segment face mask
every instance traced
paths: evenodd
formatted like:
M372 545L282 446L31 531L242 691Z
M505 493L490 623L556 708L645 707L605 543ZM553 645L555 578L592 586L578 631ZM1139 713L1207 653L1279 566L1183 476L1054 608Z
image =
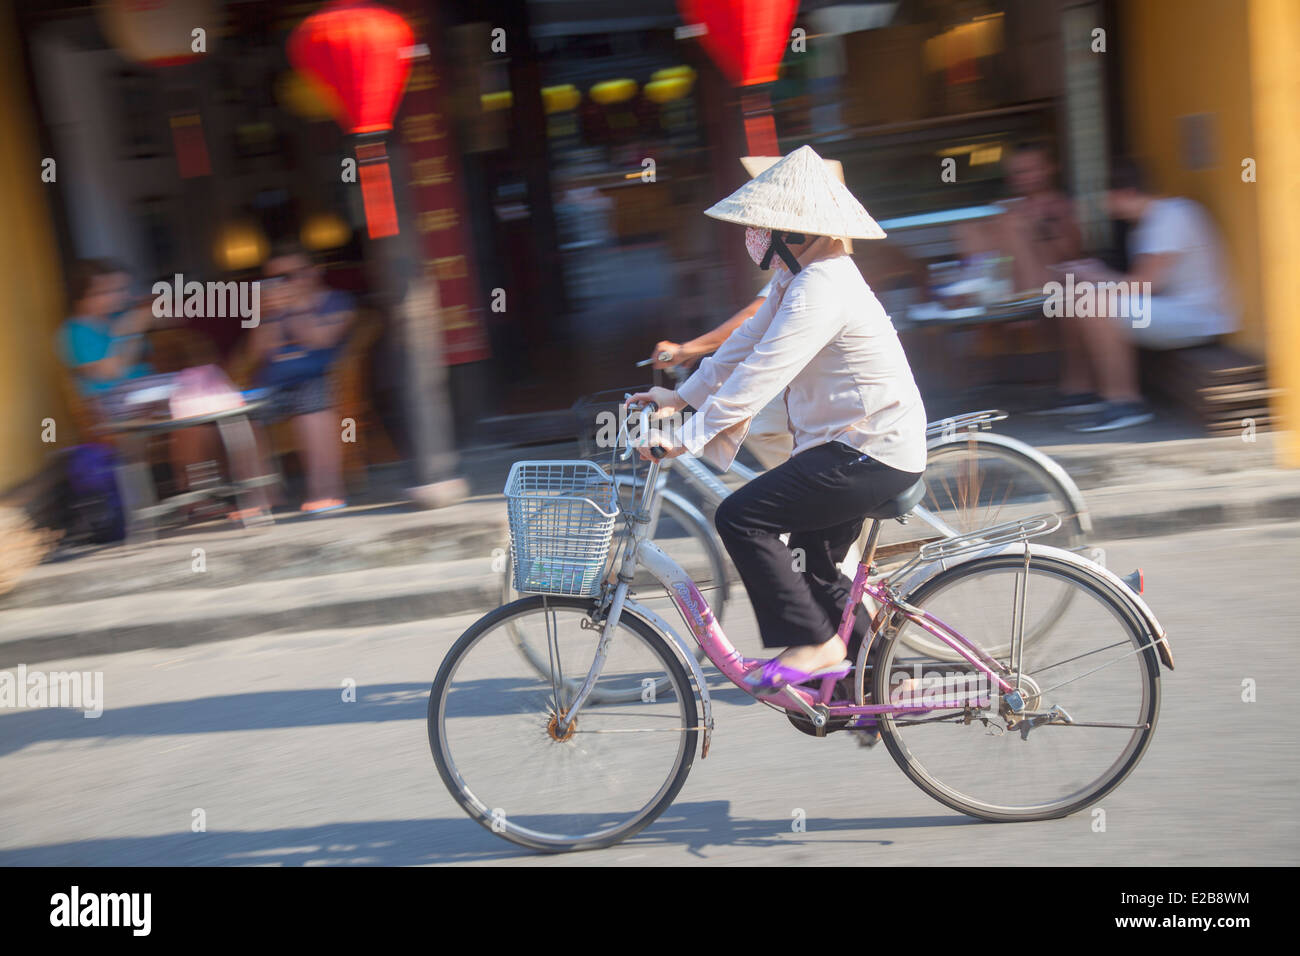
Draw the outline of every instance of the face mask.
M760 265L770 245L772 235L770 229L749 226L746 230L745 239L747 252L756 265Z

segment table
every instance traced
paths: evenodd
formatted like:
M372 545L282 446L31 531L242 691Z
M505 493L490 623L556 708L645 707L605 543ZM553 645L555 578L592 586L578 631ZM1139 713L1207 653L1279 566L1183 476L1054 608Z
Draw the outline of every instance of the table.
M233 480L212 486L175 495L159 500L154 483L148 456L148 442L151 437L191 427L209 424L216 424L229 463L238 460L242 453L250 460L256 460L256 442L249 416L269 400L265 398L246 402L241 407L185 418L115 420L103 423L98 430L102 433L117 436L122 457L114 475L126 514L126 540L127 544L156 539L158 519L195 502L215 498L235 498L241 512L252 508L247 496L254 490L280 482L279 474L267 474L237 481ZM241 523L244 527L273 523L268 511L252 521L241 515Z
M900 334L919 333L928 339L925 355L936 360L943 389L960 395L979 384L971 373L973 363L970 355L955 355L946 333L1038 319L1042 319L1045 296L1030 296L1006 302L1000 302L957 309L945 309L936 303L922 303L909 306L895 326Z

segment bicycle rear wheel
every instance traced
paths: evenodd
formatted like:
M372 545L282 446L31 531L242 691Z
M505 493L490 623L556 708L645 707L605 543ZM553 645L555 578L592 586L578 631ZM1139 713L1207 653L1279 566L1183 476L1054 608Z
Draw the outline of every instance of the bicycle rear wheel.
M1086 543L1089 519L1077 490L1049 470L1031 454L1021 450L1022 444L1004 436L974 432L929 441L925 477L927 495L920 505L941 524L960 534L1040 513L1052 513L1061 517L1061 528L1037 542L1071 550Z
M907 631L920 628L906 619L886 630L874 674L873 700L924 705L924 712L882 716L881 735L895 761L916 785L946 806L989 821L1027 821L1062 817L1087 807L1114 789L1136 766L1152 739L1160 702L1159 665L1147 631L1130 607L1106 585L1060 558L1033 556L1026 576L1023 556L1007 555L974 560L942 572L905 599L942 621L981 648L1004 646L1008 652L992 654L1012 675L1026 702L1019 719L1004 704L1001 693L979 670L949 654L937 659L909 646ZM1056 601L1062 586L1070 587L1072 598L1046 631L1017 647L1011 636L1023 592L1025 621L1044 619L1038 603Z
M1014 439L976 432L930 440L925 477L927 492L915 519L911 523L908 537L935 538L955 533L967 533L1002 522L1044 513L1056 514L1061 520L1060 529L1034 542L1072 550L1086 544L1090 525L1078 489L1055 474ZM1072 587L1056 587L1056 602L1038 602L1036 616L1027 623L1026 638L1031 641L1049 630L1067 610L1073 594ZM906 637L913 650L938 657L949 654L948 660L959 660L943 644L917 628ZM994 654L1006 650L1004 646L984 648Z
M683 784L693 762L698 737L696 700L688 676L667 641L639 617L623 614L597 684L603 703L588 701L567 734L559 730L555 714L571 705L578 684L591 667L601 630L583 626L594 604L587 599L533 596L499 608L475 623L457 640L442 663L431 690L428 712L428 739L439 774L455 800L477 822L503 838L534 849L553 852L606 847L638 833L668 807ZM542 639L541 657L548 662L543 675L517 651L515 643L519 633Z

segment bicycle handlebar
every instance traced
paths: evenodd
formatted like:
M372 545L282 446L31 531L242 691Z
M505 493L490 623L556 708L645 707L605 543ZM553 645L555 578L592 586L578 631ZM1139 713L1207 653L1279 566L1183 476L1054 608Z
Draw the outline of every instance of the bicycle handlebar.
M667 351L661 351L656 357L648 358L637 362L636 367L641 368L656 362L666 363L672 361L675 354Z
M626 406L630 412L634 406L640 409L640 424L639 435L644 436L650 432L649 415L658 409L657 403L650 401L634 403L627 401ZM625 450L622 456L623 460L630 458L634 445L627 428L628 421L625 417L620 427L619 442L625 445ZM649 446L651 456L657 460L661 460L666 453L662 446L653 445Z

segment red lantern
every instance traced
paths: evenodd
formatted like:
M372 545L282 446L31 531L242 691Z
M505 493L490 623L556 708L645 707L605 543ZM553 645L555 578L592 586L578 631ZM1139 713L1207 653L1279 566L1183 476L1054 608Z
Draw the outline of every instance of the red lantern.
M732 85L743 87L773 82L778 78L779 66L790 38L799 0L678 0L679 9L687 24L702 24L706 31L700 41ZM750 155L780 155L770 100L765 90L741 96L747 145Z
M346 131L359 137L356 152L370 238L395 235L398 227L383 137L390 129L410 71L409 51L415 39L411 27L398 13L364 0L335 0L301 22L289 38L287 52L293 67L316 78L335 92L340 112L336 119Z
M703 24L707 30L700 42L733 86L745 86L776 81L778 69L789 40L799 0L678 0L679 9L686 24Z

